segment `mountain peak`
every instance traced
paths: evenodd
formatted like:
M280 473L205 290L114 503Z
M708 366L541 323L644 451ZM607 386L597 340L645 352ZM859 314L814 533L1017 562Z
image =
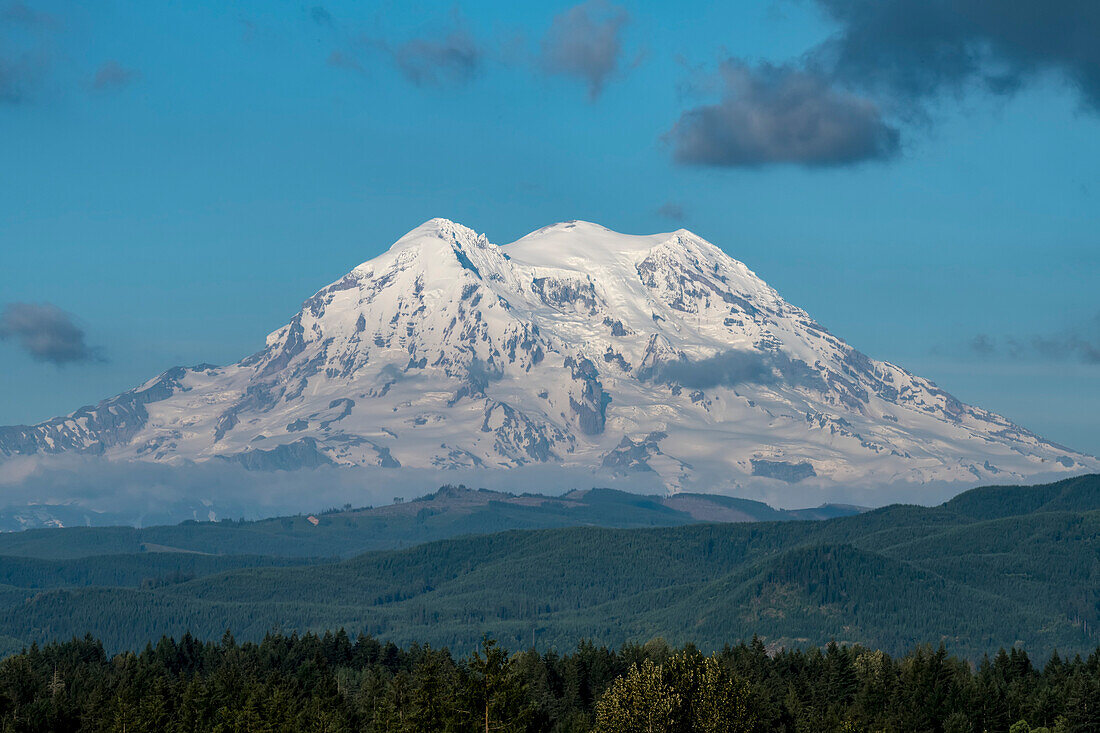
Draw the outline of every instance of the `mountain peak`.
M337 464L425 470L496 470L536 464L589 474L656 483L671 488L741 489L750 486L872 486L890 482L1012 482L1047 474L1100 468L1100 462L1045 441L994 413L964 404L926 380L860 353L821 326L718 247L686 229L647 235L622 234L587 221L560 222L499 247L467 227L439 217L410 230L387 251L313 295L287 325L270 335L265 350L219 369L170 371L152 384L79 412L34 426L0 428L0 456L72 451L154 462L224 458L257 469Z
M645 235L623 234L594 223L575 220L556 224L539 229L503 247L504 252L511 258L528 265L583 270L604 265L629 263L668 240L672 235L668 233Z
M416 247L433 246L436 241L441 241L458 248L463 249L470 246L484 246L488 244L486 238L466 226L445 218L433 218L406 233L389 248L390 253Z

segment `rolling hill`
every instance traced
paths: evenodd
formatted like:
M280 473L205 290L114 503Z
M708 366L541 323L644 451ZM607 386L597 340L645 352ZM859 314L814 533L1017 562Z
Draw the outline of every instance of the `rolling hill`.
M239 638L258 638L274 627L286 631L343 627L398 641L470 648L487 632L509 645L570 648L582 637L612 644L656 637L714 648L758 633L770 645L820 644L836 638L900 652L916 643L944 641L951 650L971 656L1023 642L1032 652L1084 650L1095 646L1100 618L1100 476L1089 475L1039 487L994 487L971 490L938 507L895 506L831 520L714 524L628 529L585 527L506 532L424 543L408 549L370 552L342 560L297 567L247 567L126 587L75 585L34 590L6 585L0 593L0 634L27 642L93 632L114 649L138 646L165 633L214 637L230 627Z

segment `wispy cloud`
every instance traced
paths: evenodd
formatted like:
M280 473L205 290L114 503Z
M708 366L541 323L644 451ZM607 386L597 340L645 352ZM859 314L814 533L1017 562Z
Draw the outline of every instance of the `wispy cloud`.
M483 48L466 28L460 25L441 35L413 38L391 49L391 53L398 69L406 79L418 86L441 86L466 83L476 76L482 68L485 52Z
M6 28L12 31L17 40L13 42L12 37L0 38L0 103L12 105L22 104L31 100L47 78L51 59L42 38L49 35L59 26L58 20L52 15L35 10L23 2L15 1L0 7L0 30Z
M366 70L357 58L353 55L347 52L338 50L333 50L329 56L326 63L331 67L352 71L358 74L365 74Z
M309 12L310 17L313 22L320 26L333 27L335 23L333 17L327 9L322 6L313 6Z
M681 204L670 201L661 205L657 210L657 214L662 217L678 222L682 222L685 218L685 213Z
M984 358L1039 359L1054 361L1073 361L1100 366L1100 313L1080 326L1050 334L1037 334L1021 337L1008 336L997 337L986 334L978 334L967 343L967 350L970 354Z
M487 56L486 48L469 30L456 14L448 26L439 31L410 38L398 43L371 35L363 35L346 39L341 48L333 51L326 60L329 66L366 75L371 54L387 58L404 78L418 87L448 87L465 85L482 72Z
M123 66L116 61L110 60L101 65L94 75L91 86L97 91L110 91L122 89L136 80L139 76L137 71Z
M15 105L26 102L33 97L34 93L45 77L48 64L46 59L42 54L30 53L20 53L13 56L0 56L0 103Z
M481 75L492 60L505 67L529 66L540 73L572 77L586 84L591 99L596 100L612 77L631 65L623 62L622 32L630 17L626 10L605 0L587 0L556 15L538 43L531 45L522 33L487 40L471 30L456 9L445 26L400 41L379 33L346 34L340 46L329 55L328 65L364 74L370 67L371 55L386 57L405 79L418 87L437 88L462 86ZM335 26L326 9L316 6L310 16L317 24Z
M787 357L781 353L772 353L732 349L701 359L692 360L684 358L661 363L642 371L639 375L642 379L679 385L691 389L706 389L719 386L735 386L743 384L786 384L811 387L822 390L826 388L819 375L805 362Z
M589 0L565 11L556 16L541 43L541 66L546 72L575 77L587 82L590 98L595 99L600 95L608 78L619 69L622 52L621 31L630 19L626 10L603 0Z
M594 485L636 491L662 491L659 476L621 476L550 465L532 465L509 469L434 469L325 466L297 471L251 472L235 462L216 460L197 463L159 464L139 461L109 460L97 456L64 454L55 456L18 456L0 462L0 507L69 503L83 508L117 515L113 523L172 523L192 518L205 520L211 510L218 516L243 517L251 519L321 510L349 502L356 506L389 504L394 497L411 498L429 493L447 482L504 490L524 486L526 490L557 494L574 489L589 489Z
M71 315L52 304L10 303L0 313L0 340L13 340L35 360L61 365L76 363L102 361L99 350L88 346L85 340L85 333L75 322Z
M18 0L7 3L0 12L0 20L5 22L35 28L58 26L59 22L54 15L33 9L24 2Z

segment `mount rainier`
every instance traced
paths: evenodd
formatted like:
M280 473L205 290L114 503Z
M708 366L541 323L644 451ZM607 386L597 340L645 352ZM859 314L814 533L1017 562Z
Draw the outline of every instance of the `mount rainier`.
M374 466L399 472L406 469L497 471L539 464L603 477L722 492L758 487L950 483L1011 482L1098 469L1099 461L1044 440L995 413L962 403L928 380L862 354L782 298L744 265L687 230L648 236L625 235L582 221L556 224L502 247L454 222L436 218L414 229L391 247L309 298L288 324L271 334L262 350L230 366L177 367L124 394L40 424L0 428L0 459L73 453L97 455L109 460L183 464L221 460L260 470L311 468L326 465Z

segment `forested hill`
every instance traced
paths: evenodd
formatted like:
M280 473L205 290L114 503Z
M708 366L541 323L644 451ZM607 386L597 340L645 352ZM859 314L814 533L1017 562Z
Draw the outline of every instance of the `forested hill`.
M701 522L740 522L824 519L855 514L858 508L829 504L812 509L778 510L760 502L718 495L682 493L670 496L648 496L610 489L575 490L562 496L508 493L447 485L436 492L410 501L377 507L351 508L255 521L188 522L146 528L120 527L75 527L0 533L0 555L59 559L150 551L314 557L321 556L350 556L371 550L395 549L467 534L483 534L508 530L580 526L631 527L673 526Z
M995 487L970 491L939 507L894 506L833 520L691 525L645 529L567 528L464 537L303 567L249 567L188 578L173 576L125 587L0 588L0 634L28 643L93 633L113 649L138 647L165 634L218 638L229 627L239 639L260 639L268 630L346 629L404 643L429 643L468 652L487 631L512 648L572 649L580 638L611 644L662 637L676 644L692 641L707 650L757 634L770 647L824 644L832 639L900 652L918 643L943 641L951 651L971 657L1020 644L1043 657L1055 649L1070 653L1096 648L1100 609L1100 477L1093 474L1041 487Z

